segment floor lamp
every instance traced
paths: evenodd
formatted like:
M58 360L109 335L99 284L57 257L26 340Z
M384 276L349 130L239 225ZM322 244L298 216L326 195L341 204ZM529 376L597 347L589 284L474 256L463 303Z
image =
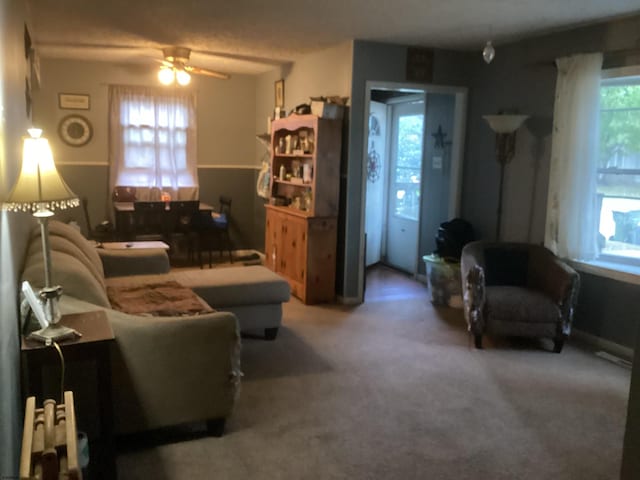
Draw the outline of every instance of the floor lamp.
M496 135L496 158L500 166L500 175L499 192L497 213L496 236L496 241L500 241L503 193L504 175L504 171L505 165L511 161L514 155L515 151L516 130L521 126L528 117L527 115L512 115L501 114L497 115L487 115L483 116Z
M58 324L60 317L58 306L58 300L63 288L53 285L52 278L50 248L48 232L48 220L56 210L79 206L80 202L76 195L71 191L59 174L55 166L52 153L47 139L42 137L42 129L28 129L29 136L23 139L23 154L21 172L8 198L3 205L4 210L19 212L30 212L39 221L41 233L44 264L44 287L40 291L40 299L44 307L44 314L49 325L34 333L34 337L42 341L48 342L67 337L75 331Z

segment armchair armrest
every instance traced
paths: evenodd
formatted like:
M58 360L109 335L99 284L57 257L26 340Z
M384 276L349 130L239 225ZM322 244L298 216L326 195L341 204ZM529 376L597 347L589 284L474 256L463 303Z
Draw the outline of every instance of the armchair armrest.
M461 257L461 275L465 318L467 322L469 331L475 335L480 335L484 329L484 325L485 321L484 317L485 295L486 290L483 248L481 242L473 242L466 245L463 249Z
M529 286L543 292L551 297L556 304L561 305L569 299L579 280L579 275L574 269L550 252L546 250L542 250L543 253L532 258L529 266L529 270L528 280Z
M574 269L552 253L546 250L542 257L534 259L536 261L530 263L529 285L534 288L547 294L557 304L560 309L562 320L562 333L567 336L570 332L580 285L580 278L578 273Z
M103 264L104 273L106 278L135 275L154 274L168 273L170 269L170 264L168 256L165 250L161 249L143 249L115 250L97 249Z

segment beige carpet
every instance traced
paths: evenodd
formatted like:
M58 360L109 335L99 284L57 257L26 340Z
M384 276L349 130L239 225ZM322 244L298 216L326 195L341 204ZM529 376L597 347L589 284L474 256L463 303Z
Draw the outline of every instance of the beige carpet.
M304 306L295 299L285 305L284 326L275 342L253 339L243 339L244 384L237 406L222 439L193 434L176 443L125 449L117 457L120 479L433 479L555 479L616 479L619 475L630 371L570 342L560 355L549 353L550 344L528 341L487 340L485 350L479 351L470 347L461 310L433 308L424 286L380 268L367 279L367 303L353 308L338 306Z

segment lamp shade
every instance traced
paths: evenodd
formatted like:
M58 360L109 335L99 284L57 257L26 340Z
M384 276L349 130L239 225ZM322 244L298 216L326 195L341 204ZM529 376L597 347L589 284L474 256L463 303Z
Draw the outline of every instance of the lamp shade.
M488 123L491 129L496 133L502 134L515 132L524 122L530 116L526 115L511 115L502 114L498 115L484 115L483 117Z
M50 146L47 139L41 137L41 130L35 129L29 129L30 137L24 137L22 167L19 177L7 200L3 205L3 209L13 211L29 211L33 213L45 210L65 209L71 207L79 206L79 200L66 184L59 174L55 166Z

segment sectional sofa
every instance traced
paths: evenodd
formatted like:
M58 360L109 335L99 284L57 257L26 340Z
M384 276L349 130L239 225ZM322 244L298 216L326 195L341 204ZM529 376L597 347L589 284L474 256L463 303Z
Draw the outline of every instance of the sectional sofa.
M114 251L102 250L86 240L78 230L64 223L50 221L49 226L53 283L64 288L59 307L63 314L101 309L106 312L115 335L115 341L111 353L115 433L128 433L199 421L210 421L219 426L231 414L240 384L240 329L264 328L268 338L274 338L281 321L282 302L289 300L289 287L286 281L261 266L228 268L190 272L171 272L167 255L163 250L132 250ZM208 304L202 303L202 311L164 316L124 313L113 308L108 293L123 287L152 285L159 282L175 282L198 293ZM21 278L30 282L34 288L42 287L44 272L40 230L34 230L29 242Z

